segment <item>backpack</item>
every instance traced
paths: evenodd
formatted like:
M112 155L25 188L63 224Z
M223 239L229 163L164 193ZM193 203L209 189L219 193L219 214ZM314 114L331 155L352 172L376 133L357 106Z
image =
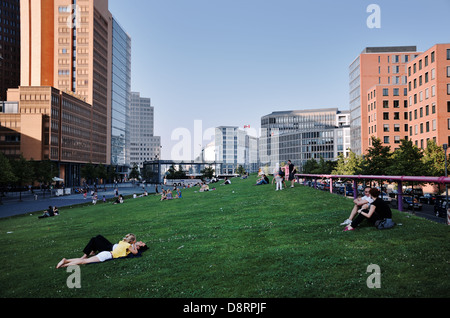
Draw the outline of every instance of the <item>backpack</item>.
M392 219L387 219L389 218L381 220L376 221L375 226L376 228L380 230L393 228L396 224Z

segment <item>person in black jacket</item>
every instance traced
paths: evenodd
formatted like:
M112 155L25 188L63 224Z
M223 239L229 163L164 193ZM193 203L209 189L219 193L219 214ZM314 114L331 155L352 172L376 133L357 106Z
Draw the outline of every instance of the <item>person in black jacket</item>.
M392 219L392 212L390 208L383 199L379 197L380 191L376 188L372 188L369 193L371 197L374 201L371 204L369 210L358 210L358 214L351 224L346 227L343 231L352 231L360 224L365 220L374 225L379 221L387 219Z

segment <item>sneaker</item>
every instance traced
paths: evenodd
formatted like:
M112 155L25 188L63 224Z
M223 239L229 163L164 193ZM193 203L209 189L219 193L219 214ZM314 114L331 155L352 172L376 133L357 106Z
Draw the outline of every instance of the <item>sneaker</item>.
M348 219L346 220L342 223L339 225L343 226L345 225L349 225L353 222L352 221Z
M344 231L343 229L344 232L348 231L352 231L355 229L353 228L349 229L348 225L347 227L345 227Z

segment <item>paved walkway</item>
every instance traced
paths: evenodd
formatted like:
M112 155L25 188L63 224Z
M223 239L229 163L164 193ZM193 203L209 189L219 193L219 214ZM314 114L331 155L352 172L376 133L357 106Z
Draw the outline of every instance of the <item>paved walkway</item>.
M22 201L20 201L19 194L7 194L7 196L2 198L2 203L0 206L0 218L2 218L31 213L36 214L41 213L50 206L64 207L78 204L82 204L92 200L89 194L85 200L82 194L73 194L56 197L53 193L53 197L47 192L44 197L40 192L38 195L38 199L36 201L33 193L27 192L22 192ZM138 195L143 193L145 191L139 186L134 186L129 183L124 184L119 184L119 194L126 196L136 193ZM109 199L114 198L114 189L113 185L106 185L106 192L101 188L98 189L98 200L101 201L104 194L108 200ZM155 187L149 185L144 188L149 193L155 193Z

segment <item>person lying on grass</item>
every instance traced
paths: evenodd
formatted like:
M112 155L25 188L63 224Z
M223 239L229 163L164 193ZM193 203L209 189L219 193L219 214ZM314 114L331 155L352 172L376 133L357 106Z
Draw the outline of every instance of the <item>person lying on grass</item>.
M128 257L130 253L133 255L137 255L142 247L146 247L145 243L141 242L136 242L136 236L133 234L127 234L119 243L112 246L111 251L109 251L108 245L103 245L103 248L98 249L105 249L92 257L92 255L98 247L91 244L93 242L92 238L91 240L84 250L85 254L80 258L68 259L64 258L57 264L56 268L66 267L75 265L79 265L93 263L104 262L113 259Z

